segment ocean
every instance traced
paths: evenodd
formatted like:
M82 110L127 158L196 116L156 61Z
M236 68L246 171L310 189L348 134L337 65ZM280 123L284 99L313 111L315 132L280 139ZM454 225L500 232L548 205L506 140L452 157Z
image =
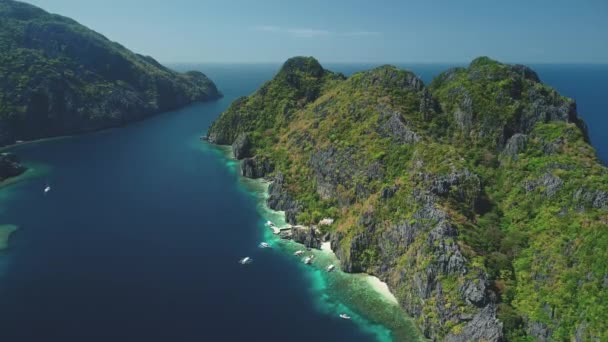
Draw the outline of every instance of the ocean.
M0 253L0 335L3 341L309 341L416 341L420 336L411 320L392 302L373 288L367 276L324 272L324 267L337 262L330 254L318 252L314 266L306 266L292 253L300 247L288 242L275 241L265 223L268 219L280 225L282 217L265 206L265 183L239 178L235 162L224 149L204 144L199 139L209 125L234 99L251 93L278 70L279 64L245 65L206 64L174 66L178 69L194 68L203 71L215 81L226 97L216 102L197 104L124 127L79 136L53 139L12 148L32 170L20 181L0 188L0 223L20 226L9 242L9 248ZM602 161L608 161L608 117L604 115L603 96L607 89L602 80L608 78L608 66L550 65L532 65L543 81L577 100L579 112L589 126L591 139ZM398 65L416 72L427 82L449 65ZM348 74L373 66L358 64L328 64L327 68ZM241 265L237 261L246 256L253 257L253 264ZM269 241L274 248L259 249L260 241ZM338 317L341 312L353 317L349 322ZM53 188L47 195L42 190L48 183Z

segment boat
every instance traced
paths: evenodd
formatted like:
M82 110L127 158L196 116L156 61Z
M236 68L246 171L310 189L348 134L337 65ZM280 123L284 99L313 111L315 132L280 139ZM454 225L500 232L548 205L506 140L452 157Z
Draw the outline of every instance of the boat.
M270 244L265 242L261 242L259 245L260 248L270 248L271 246Z
M202 136L200 136L200 140L204 141L208 141L208 137L204 135Z
M295 256L299 256L303 254L304 252L303 250L299 250L295 252L294 253Z
M44 192L45 194L49 192L51 189L50 185L48 185L44 188Z
M273 226L273 223L271 221L267 221L266 225L271 226Z
M244 258L240 260L239 259L239 263L244 265L247 264L251 263L253 260L253 259L249 257L246 257Z
M351 318L349 315L345 314L340 314L339 317L346 320L350 320Z
M313 259L313 257L311 256L304 258L303 262L306 264L311 264Z
M332 265L327 266L326 270L328 271L326 272L331 272L335 269L335 265L331 264Z

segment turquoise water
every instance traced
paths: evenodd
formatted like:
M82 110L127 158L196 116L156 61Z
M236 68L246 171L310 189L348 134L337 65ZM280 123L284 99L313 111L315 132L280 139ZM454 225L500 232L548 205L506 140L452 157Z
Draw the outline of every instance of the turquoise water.
M310 297L314 299L316 309L321 313L332 316L342 313L348 314L351 318L352 322L358 325L360 329L374 336L377 341L415 341L420 340L420 335L411 319L404 314L399 305L378 292L370 284L368 275L362 274L350 274L342 272L339 267L339 261L332 252L314 250L308 251L300 244L281 239L273 233L265 223L269 220L279 227L286 226L284 213L270 209L267 205L267 190L269 183L262 180L255 180L239 177L239 182L247 195L255 198L257 212L261 215L257 226L262 232L264 241L270 243L273 250L290 259L294 264L305 276L308 281L308 290ZM225 161L228 172L237 175L239 171L239 162L233 159L230 148L211 146L204 143L201 148L215 150L220 157ZM304 250L306 256L315 255L314 262L308 266L302 262L303 256L294 256L294 251ZM335 271L327 273L326 268L330 265L336 265Z

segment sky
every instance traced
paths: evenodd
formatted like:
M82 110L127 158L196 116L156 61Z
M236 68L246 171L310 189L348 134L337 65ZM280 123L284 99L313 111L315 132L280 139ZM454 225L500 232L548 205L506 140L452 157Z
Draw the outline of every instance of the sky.
M314 56L325 63L345 62L388 63L465 63L478 56L485 55L504 62L543 63L608 63L608 0L386 0L87 0L28 0L33 4L55 13L70 17L136 52L149 55L164 63L233 62L246 63L279 62L296 55Z

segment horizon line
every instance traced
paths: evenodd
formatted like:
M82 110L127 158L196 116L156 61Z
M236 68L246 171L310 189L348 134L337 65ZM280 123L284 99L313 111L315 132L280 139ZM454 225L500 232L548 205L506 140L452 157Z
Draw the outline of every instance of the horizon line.
M377 64L381 65L388 64L406 64L429 65L466 65L470 64L472 60L467 61L397 61L318 61L322 64ZM207 64L230 65L241 64L239 65L273 64L283 64L286 60L280 61L258 61L254 62L246 61L200 61L196 62L192 61L185 62L165 61L159 63L167 65L192 64ZM519 61L507 61L497 60L498 62L506 64L522 64L545 65L608 65L608 61L604 62L587 62L581 61L547 62L529 61L525 62Z

